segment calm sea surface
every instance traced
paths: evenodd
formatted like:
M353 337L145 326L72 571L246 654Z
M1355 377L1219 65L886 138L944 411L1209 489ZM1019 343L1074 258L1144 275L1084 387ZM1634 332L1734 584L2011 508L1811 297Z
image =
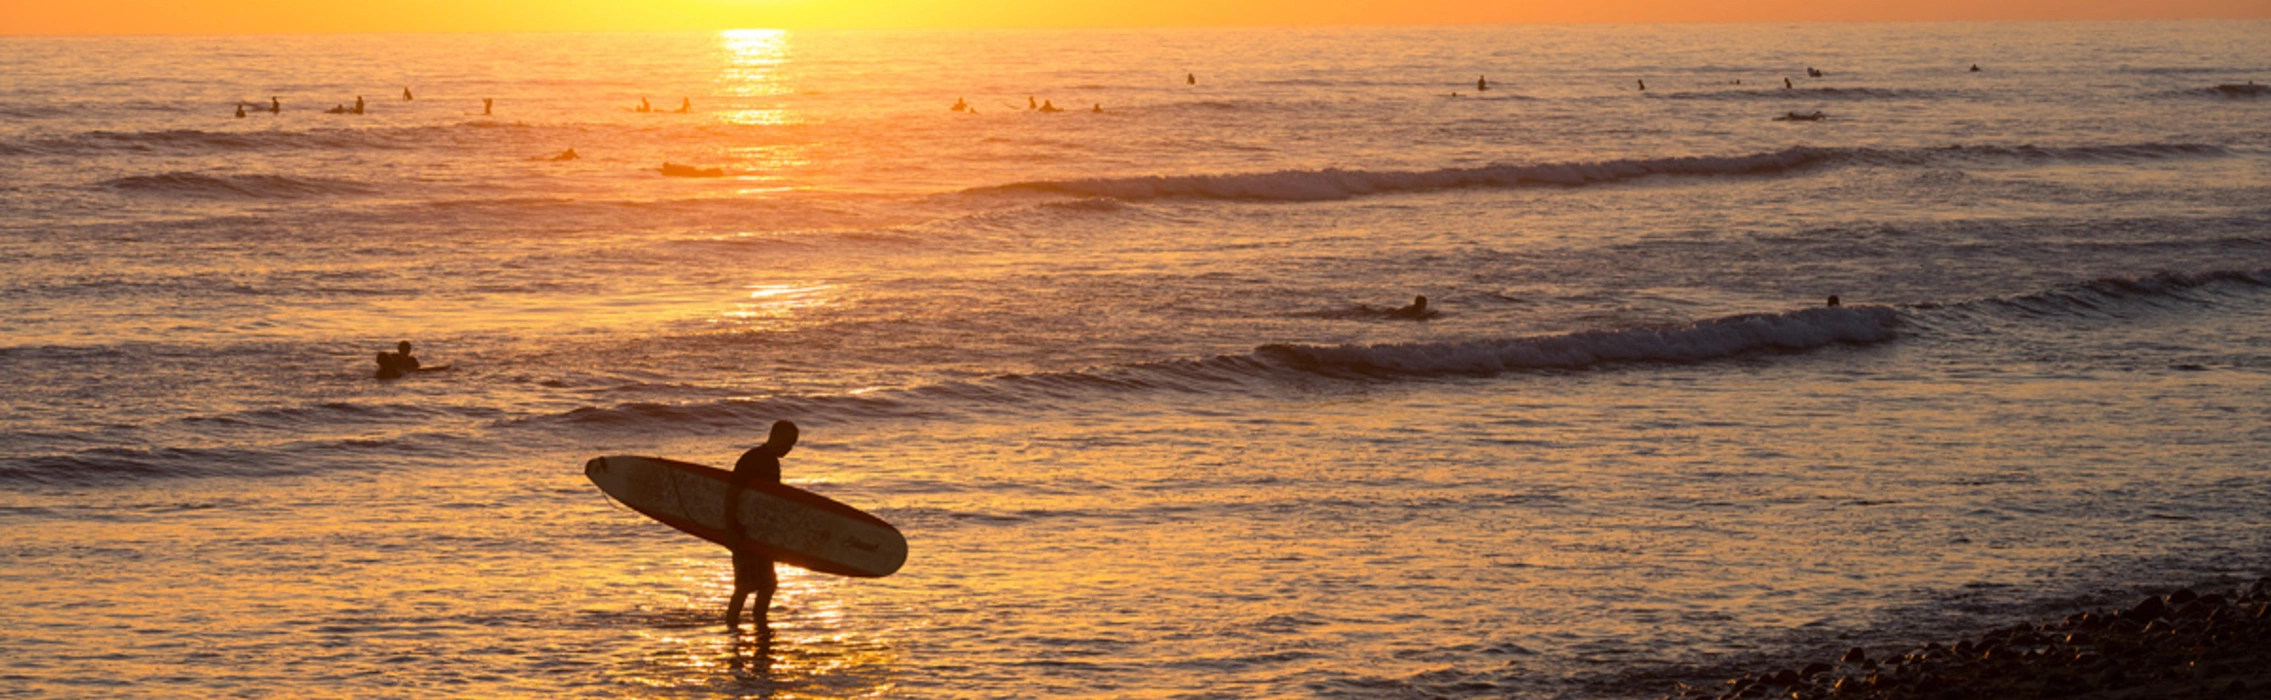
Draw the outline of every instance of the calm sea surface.
M2147 588L2260 574L2271 564L2271 100L2270 22L994 32L0 38L0 697L1638 697L1849 646L1905 642L2120 600ZM906 569L881 580L784 571L771 643L722 631L726 552L609 503L580 473L590 456L646 453L725 465L784 417L806 428L786 479L894 521L912 542ZM403 338L452 371L376 382L371 358ZM1387 313L1418 294L1441 315L1414 321ZM665 177L666 161L719 176Z

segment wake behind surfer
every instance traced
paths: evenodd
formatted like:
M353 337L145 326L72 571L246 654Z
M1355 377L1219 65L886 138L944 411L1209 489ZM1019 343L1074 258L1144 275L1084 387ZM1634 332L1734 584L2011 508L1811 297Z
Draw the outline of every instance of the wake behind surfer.
M735 538L730 546L734 571L734 587L724 617L729 630L737 631L745 598L755 595L752 612L757 632L769 631L768 614L777 583L773 560L762 546L746 539L746 528L741 526L740 508L743 492L752 484L781 484L780 460L798 441L799 431L795 424L787 419L773 423L767 442L745 452L737 462L732 475L724 508L724 518Z

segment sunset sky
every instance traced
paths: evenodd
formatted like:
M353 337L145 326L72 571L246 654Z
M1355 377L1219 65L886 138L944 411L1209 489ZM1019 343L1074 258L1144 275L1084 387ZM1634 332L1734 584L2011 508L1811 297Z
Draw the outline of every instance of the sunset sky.
M224 33L651 30L765 27L792 28L886 28L1474 24L1550 22L1589 23L2075 19L2271 18L2271 0L1915 0L1897 3L1808 0L1494 0L1156 0L1094 3L1057 0L372 0L364 2L311 2L304 0L0 0L0 34Z

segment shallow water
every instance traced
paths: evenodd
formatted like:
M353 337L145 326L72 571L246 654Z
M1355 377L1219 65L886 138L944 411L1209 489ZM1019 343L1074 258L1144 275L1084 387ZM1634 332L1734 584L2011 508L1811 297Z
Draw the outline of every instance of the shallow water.
M2226 97L2212 86L2271 75L2262 22L1411 29L0 39L0 233L0 373L0 644L1 695L336 696L1283 696L1620 697L1661 695L1679 678L2112 601L2146 587L2260 573L2265 563L2271 314L2271 100ZM608 503L579 473L591 455L656 454L725 465L783 417L806 427L786 480L877 513L907 532L913 555L901 574L867 581L786 570L768 644L716 624L731 574L724 552ZM368 358L403 337L455 371L378 383ZM1442 314L1420 323L1384 314L1418 293ZM271 95L285 110L234 119L232 102ZM662 177L662 161L725 169L723 178ZM321 114L361 93L366 115ZM1028 93L1068 112L1023 110Z

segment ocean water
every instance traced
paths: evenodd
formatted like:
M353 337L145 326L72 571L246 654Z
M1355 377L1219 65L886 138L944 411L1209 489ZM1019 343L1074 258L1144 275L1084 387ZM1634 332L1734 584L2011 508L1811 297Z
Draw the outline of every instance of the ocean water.
M2223 86L2271 81L2271 23L2175 22L400 36L0 38L0 634L0 697L1639 697L1860 645L1898 644L2116 601L2145 589L2262 574L2271 535L2271 96ZM894 521L911 540L906 569L877 580L784 570L771 636L730 635L718 621L732 573L724 551L609 503L580 473L590 456L645 453L727 465L780 418L805 427L785 479ZM450 371L377 382L371 357L404 338ZM1387 313L1418 294L1440 315L1415 321ZM719 169L719 177L665 177L664 162Z

